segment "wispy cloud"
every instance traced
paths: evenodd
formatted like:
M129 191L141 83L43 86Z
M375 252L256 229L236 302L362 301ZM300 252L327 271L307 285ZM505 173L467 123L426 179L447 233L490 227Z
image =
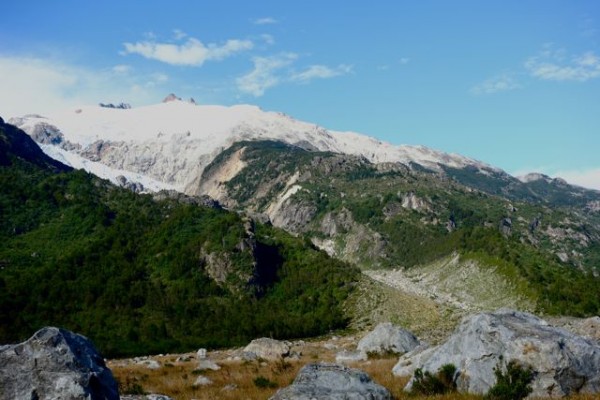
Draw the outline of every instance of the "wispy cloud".
M298 57L295 53L284 53L278 55L266 57L254 57L252 60L254 64L253 70L247 74L238 78L236 81L238 88L242 93L250 94L256 97L263 96L266 90L277 85L286 79L281 73L282 69L291 65Z
M293 74L290 78L290 80L301 83L307 83L315 79L326 79L335 77L347 74L352 72L352 66L343 64L333 68L323 65L314 65L310 66L303 71L298 73Z
M252 23L256 25L262 25L277 24L278 22L279 21L274 18L270 17L262 17L264 18L259 18L252 20Z
M132 71L126 66L116 66L112 68L98 70L72 65L52 59L47 59L0 55L0 101L1 107L0 112L5 119L30 113L38 113L43 114L53 110L61 110L84 104L96 104L100 102L119 102L123 101L134 104L147 104L164 96L165 89L161 86L169 79L165 74L140 74L122 73Z
M478 84L471 88L470 92L475 95L485 95L514 90L520 88L520 86L512 76L508 74L501 74L488 79Z
M404 65L408 64L410 62L410 58L406 57L403 57L399 59L399 64Z
M174 29L173 31L174 39L177 40L181 40L188 36L186 33L179 29Z
M222 45L218 45L213 43L205 45L199 40L194 38L188 38L187 41L181 44L165 43L159 43L155 41L145 41L134 43L124 43L125 50L124 54L137 54L149 59L157 60L171 65L190 66L201 66L207 61L218 61L243 51L253 49L253 42L249 40L232 39L227 41Z
M293 68L293 64L298 60L298 55L294 53L282 53L277 55L265 57L254 57L252 60L254 64L254 68L248 73L236 79L238 90L242 93L249 94L255 97L263 96L267 90L281 84L285 83L306 84L316 79L327 79L348 74L352 72L352 65L341 64L336 67L331 67L323 65L312 65L307 67L299 72Z
M118 74L125 74L130 73L133 69L132 67L128 65L121 64L119 65L114 65L116 66L112 67L112 71Z
M600 57L592 51L589 51L579 55L568 57L567 52L563 49L555 49L551 44L547 44L540 53L526 60L525 67L532 77L544 80L565 81L578 81L582 82L599 77L600 77Z
M275 40L273 36L269 34L263 34L259 37L268 45L273 45L275 42Z

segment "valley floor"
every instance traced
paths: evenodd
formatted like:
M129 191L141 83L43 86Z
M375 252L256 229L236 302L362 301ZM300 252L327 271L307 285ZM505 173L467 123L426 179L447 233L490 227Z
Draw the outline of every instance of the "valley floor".
M290 342L291 357L276 361L259 360L245 361L242 356L242 348L208 351L206 360L212 361L219 366L219 370L199 369L202 362L195 353L162 355L121 360L110 360L108 364L119 383L121 394L161 393L175 399L267 399L279 389L290 385L301 367L308 363L321 362L335 362L336 354L343 350L353 351L364 334L380 322L390 321L411 330L421 339L433 344L438 344L449 336L463 316L472 311L473 304L463 307L451 302L445 303L443 295L427 292L418 283L415 273L404 275L398 271L385 272L367 271L363 276L357 289L347 303L345 308L353 318L348 331L317 338ZM365 371L378 383L389 389L396 399L417 398L402 391L409 379L393 376L392 369L398 360L398 356L370 357L368 361L349 362L345 364ZM577 319L559 318L552 322L558 325L577 331ZM480 396L453 393L435 399L480 399ZM600 399L600 395L576 395L572 399Z
M226 399L237 400L266 400L280 388L288 386L303 365L320 361L335 362L335 354L343 349L352 350L356 348L357 337L353 335L341 337L333 336L312 341L293 341L292 351L303 354L296 360L276 361L271 362L260 360L251 361L233 360L242 349L223 350L208 352L207 357L222 367L216 371L211 370L199 371L197 358L195 353L175 355L163 355L141 359L111 360L108 364L120 385L121 395L147 393L158 393L166 395L176 400L187 400L191 399L204 400ZM371 359L367 361L349 363L348 366L361 369L370 375L374 381L386 387L397 400L431 398L411 395L403 391L408 379L393 376L391 371L398 359L397 355ZM438 400L482 399L482 396L454 393L432 397ZM600 399L599 395L578 395L569 398L580 400ZM212 383L205 385L194 385L199 376L207 377ZM154 364L147 361L156 361L160 367L153 369L148 366Z

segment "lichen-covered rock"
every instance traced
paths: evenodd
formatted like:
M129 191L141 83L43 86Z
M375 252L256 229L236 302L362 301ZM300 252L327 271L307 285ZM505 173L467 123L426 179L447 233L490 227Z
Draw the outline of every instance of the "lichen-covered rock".
M437 346L431 347L426 344L422 344L411 351L402 355L392 371L395 376L405 377L412 376L415 370L425 363L437 349Z
M361 351L350 351L344 350L337 353L336 356L336 362L339 363L366 361L368 358L367 354Z
M545 321L531 314L509 310L501 310L491 313L483 313L464 319L453 335L443 344L426 356L414 362L414 366L430 372L436 372L445 364L454 364L458 371L457 386L460 391L481 394L485 393L497 382L493 369L514 360L520 365L529 366L534 370L534 379L532 383L532 397L557 397L579 392L584 393L600 393L600 346L595 342L562 329L548 325ZM406 386L407 391L412 387L413 379Z
M244 352L256 354L257 357L267 360L276 360L288 356L290 351L290 347L287 343L269 338L258 338L260 339L255 339L243 349Z
M63 329L48 327L40 330L24 343L0 346L0 399L42 400L51 399L73 400L78 399L101 400L119 400L118 386L111 372L105 365L104 360L87 338Z
M202 375L198 376L194 383L194 386L205 386L210 385L214 382L213 381L206 377Z
M300 370L292 385L278 391L270 400L392 400L392 394L382 386L373 382L369 376L361 370L349 368L340 365L324 363L306 365Z
M389 353L402 354L410 351L416 348L420 343L418 339L410 332L388 322L378 324L375 329L359 341L357 348L361 352L382 354Z
M221 368L218 364L213 361L209 359L201 359L198 364L197 369L200 370L212 370L216 371L221 369Z

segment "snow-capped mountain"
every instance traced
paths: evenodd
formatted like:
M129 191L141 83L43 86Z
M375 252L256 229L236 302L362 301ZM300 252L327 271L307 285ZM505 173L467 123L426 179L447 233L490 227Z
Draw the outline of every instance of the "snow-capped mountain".
M78 168L83 168L117 183L117 176L142 183L147 190L173 189L195 194L203 170L222 150L240 140L276 140L308 149L363 156L373 162L387 162L416 163L431 169L440 169L440 165L456 168L474 167L484 173L498 170L488 165L459 155L445 153L422 146L392 145L358 133L331 131L317 125L296 120L282 113L264 111L257 107L248 105L224 106L198 105L191 101L183 101L172 95L169 101L154 105L134 108L88 106L48 115L28 115L8 121L25 131L43 146L44 151L66 163Z

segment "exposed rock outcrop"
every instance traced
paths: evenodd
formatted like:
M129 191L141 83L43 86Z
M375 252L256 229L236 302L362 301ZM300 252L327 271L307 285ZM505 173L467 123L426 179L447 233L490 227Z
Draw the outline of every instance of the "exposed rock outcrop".
M363 371L334 364L321 363L319 364L309 364L303 367L296 377L292 385L278 391L270 400L310 400L314 399L343 400L392 400L392 394L382 386L373 382L369 376Z
M344 350L337 353L335 359L337 363L341 363L354 362L365 361L368 359L368 355L362 351L352 351Z
M0 399L33 399L37 400L52 399L119 400L118 386L111 372L106 366L102 357L87 338L63 329L48 327L40 330L24 343L0 346Z
M435 373L443 364L454 364L458 370L457 386L460 391L481 394L486 393L496 382L493 368L500 367L513 360L522 365L531 367L534 371L534 379L532 383L532 397L549 397L563 396L575 393L600 393L600 346L594 341L578 336L563 329L551 326L543 320L531 314L509 310L500 310L492 313L481 313L465 319L448 341L433 350L429 350L426 358L420 353L420 359L413 358L412 366ZM398 365L394 370L395 375L401 375L403 371ZM407 384L407 389L411 389L413 380ZM400 362L410 361L405 358Z
M136 193L140 193L144 191L145 189L143 185L141 183L137 182L129 181L125 176L121 175L120 175L116 177L117 183L122 187L132 191L132 192Z
M268 338L253 339L244 349L244 352L253 353L258 357L267 360L277 360L289 355L290 351L290 347L288 343Z
M412 350L420 344L419 340L410 332L392 324L387 322L381 323L371 332L359 341L357 348L361 352L382 354L389 353L403 354Z
M174 101L181 101L182 99L174 94L175 93L171 93L165 97L162 102L165 103L166 103Z
M512 231L512 222L511 218L507 217L505 217L500 221L499 225L499 229L501 233L505 236L510 236L510 235Z

